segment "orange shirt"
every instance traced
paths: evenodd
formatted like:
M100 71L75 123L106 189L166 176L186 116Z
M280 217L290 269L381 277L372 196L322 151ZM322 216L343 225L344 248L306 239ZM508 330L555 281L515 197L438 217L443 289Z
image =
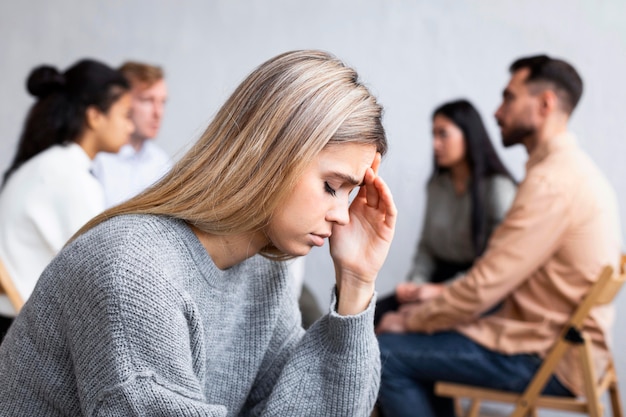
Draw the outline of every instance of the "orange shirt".
M580 150L571 134L564 133L539 146L532 152L526 165L527 174L506 217L491 237L486 251L465 276L452 282L440 297L421 304L407 321L410 330L427 332L454 329L489 349L507 354L534 353L544 357L559 335L564 324L607 263L618 269L621 250L620 226L616 198L610 185L591 160ZM613 306L604 306L593 310L584 325L585 331L593 340L596 367L605 366L613 316ZM560 381L576 394L583 394L582 380L574 348L569 350L555 371ZM486 316L480 315L501 303L496 312Z

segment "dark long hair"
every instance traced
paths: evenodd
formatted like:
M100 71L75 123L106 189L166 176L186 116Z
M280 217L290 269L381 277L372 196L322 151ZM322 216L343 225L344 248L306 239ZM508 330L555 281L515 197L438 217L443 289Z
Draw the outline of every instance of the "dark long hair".
M45 65L37 67L31 71L26 84L28 92L37 98L27 116L14 158L10 166L4 174L3 185L14 171L31 158L54 145L77 141L84 131L86 123L85 115L88 107L94 106L105 114L114 102L129 89L128 82L121 73L95 60L85 59L76 63L62 74L54 67Z
M495 175L501 175L509 178L514 181L513 177L499 158L494 148L480 116L475 107L467 100L461 99L446 103L436 108L433 113L432 118L438 115L444 116L455 124L463 133L466 151L466 160L470 168L471 175L470 188L472 208L471 217L471 224L472 238L476 256L481 255L485 249L487 240L486 220L483 214L485 209L485 179ZM435 159L433 177L449 170L438 166Z

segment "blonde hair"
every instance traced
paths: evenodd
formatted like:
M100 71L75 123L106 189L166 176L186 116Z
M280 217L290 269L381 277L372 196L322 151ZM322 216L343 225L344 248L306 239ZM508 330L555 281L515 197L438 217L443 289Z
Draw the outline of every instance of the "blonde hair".
M142 84L149 88L151 86L165 77L161 67L135 61L128 61L123 63L119 70L133 87L137 86L138 84Z
M327 52L309 50L289 52L275 57L260 66L245 79L221 108L202 136L162 180L136 197L99 215L82 228L77 235L114 216L133 213L165 215L181 219L210 234L229 235L261 230L269 221L276 209L286 198L308 165L325 146L349 142L374 145L381 154L385 153L387 145L381 118L382 108L368 90L359 82L357 73ZM260 251L265 256L285 258L285 254L270 246Z

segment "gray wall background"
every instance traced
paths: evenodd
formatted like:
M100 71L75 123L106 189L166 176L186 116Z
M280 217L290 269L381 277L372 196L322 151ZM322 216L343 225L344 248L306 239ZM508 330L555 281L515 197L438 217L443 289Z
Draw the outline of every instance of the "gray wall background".
M388 292L406 275L420 229L424 203L424 185L431 169L430 113L435 106L447 100L466 96L479 108L500 154L517 178L523 178L526 156L523 147L503 150L492 114L498 106L502 89L508 80L507 65L519 56L544 52L568 60L576 66L585 80L585 93L570 125L579 138L579 143L601 167L618 192L622 217L626 222L624 112L626 95L626 2L620 0L438 0L355 0L310 2L287 0L250 1L204 0L159 1L137 0L25 0L18 2L3 0L0 6L0 171L8 167L28 107L33 103L23 85L31 68L43 63L65 68L81 57L94 57L116 66L128 58L160 64L165 67L171 95L159 143L176 159L199 135L225 98L252 69L275 54L294 49L312 48L329 50L355 67L386 108L384 120L391 147L380 171L393 191L400 214L395 241L377 284L380 293ZM307 258L306 279L322 305L327 306L334 275L326 247L314 250ZM626 333L623 329L626 297L623 292L618 298L615 351L620 375L626 379Z

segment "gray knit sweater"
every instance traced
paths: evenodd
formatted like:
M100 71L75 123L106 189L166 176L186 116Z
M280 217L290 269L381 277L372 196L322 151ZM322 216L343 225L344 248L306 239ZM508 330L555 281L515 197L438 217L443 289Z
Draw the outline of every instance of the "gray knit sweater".
M134 215L116 217L87 232L62 251L45 270L32 295L14 323L0 349L0 416L316 416L323 417L368 416L377 395L380 369L378 347L373 331L373 305L357 316L342 317L336 314L334 297L330 314L317 321L306 333L300 328L300 315L282 264L256 256L225 271L219 270L185 222L164 217Z

